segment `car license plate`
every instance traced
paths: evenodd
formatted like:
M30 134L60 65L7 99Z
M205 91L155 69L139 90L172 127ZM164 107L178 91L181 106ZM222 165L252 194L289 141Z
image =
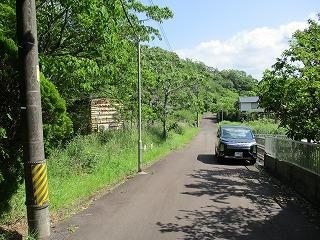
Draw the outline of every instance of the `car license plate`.
M235 152L234 155L236 157L242 158L243 156L243 152Z

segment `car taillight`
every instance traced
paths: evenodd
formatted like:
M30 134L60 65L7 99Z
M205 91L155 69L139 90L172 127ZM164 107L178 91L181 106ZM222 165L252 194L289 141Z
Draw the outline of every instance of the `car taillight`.
M224 147L225 147L223 143L220 143L219 147L219 151L222 152L224 151Z

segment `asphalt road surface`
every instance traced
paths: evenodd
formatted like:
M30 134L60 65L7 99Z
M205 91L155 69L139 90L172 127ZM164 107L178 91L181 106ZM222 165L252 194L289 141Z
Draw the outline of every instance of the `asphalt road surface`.
M275 201L277 193L270 183L262 179L261 175L255 166L246 166L242 163L220 164L213 158L216 127L213 119L207 118L202 120L202 129L192 142L180 150L172 153L146 170L150 174L144 175L138 175L118 187L112 192L95 201L90 207L54 228L52 232L52 239L121 240L149 240L182 239L188 240L197 239L255 239L259 240L288 239L320 239L320 230L316 223L311 223L303 213L301 208L294 206L284 206Z

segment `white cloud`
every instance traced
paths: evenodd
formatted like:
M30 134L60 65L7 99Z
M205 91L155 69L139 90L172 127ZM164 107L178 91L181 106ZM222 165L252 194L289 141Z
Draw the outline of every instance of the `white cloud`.
M219 69L237 69L246 71L247 73L260 80L263 72L266 68L270 68L275 62L277 57L279 57L284 50L288 48L288 41L294 32L299 29L301 30L307 27L307 21L301 22L294 21L276 28L262 27L256 28L250 31L241 31L225 41L218 40L214 40L207 42L202 42L193 48L176 50L176 53L183 58L189 58L195 60L204 62L206 65L218 68Z

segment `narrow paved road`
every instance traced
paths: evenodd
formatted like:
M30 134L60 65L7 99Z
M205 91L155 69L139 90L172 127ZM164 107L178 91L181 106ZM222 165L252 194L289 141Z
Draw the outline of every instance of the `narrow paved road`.
M54 229L52 239L122 240L205 239L255 239L259 240L288 239L320 239L320 230L315 224L309 223L299 209L294 207L281 207L274 201L276 192L269 183L262 181L258 170L253 166L246 166L239 164L219 165L213 157L216 126L212 119L203 119L201 131L195 139L183 149L172 153L165 158L148 169L148 175L139 175L117 188L111 193L94 202L92 206L63 223Z

